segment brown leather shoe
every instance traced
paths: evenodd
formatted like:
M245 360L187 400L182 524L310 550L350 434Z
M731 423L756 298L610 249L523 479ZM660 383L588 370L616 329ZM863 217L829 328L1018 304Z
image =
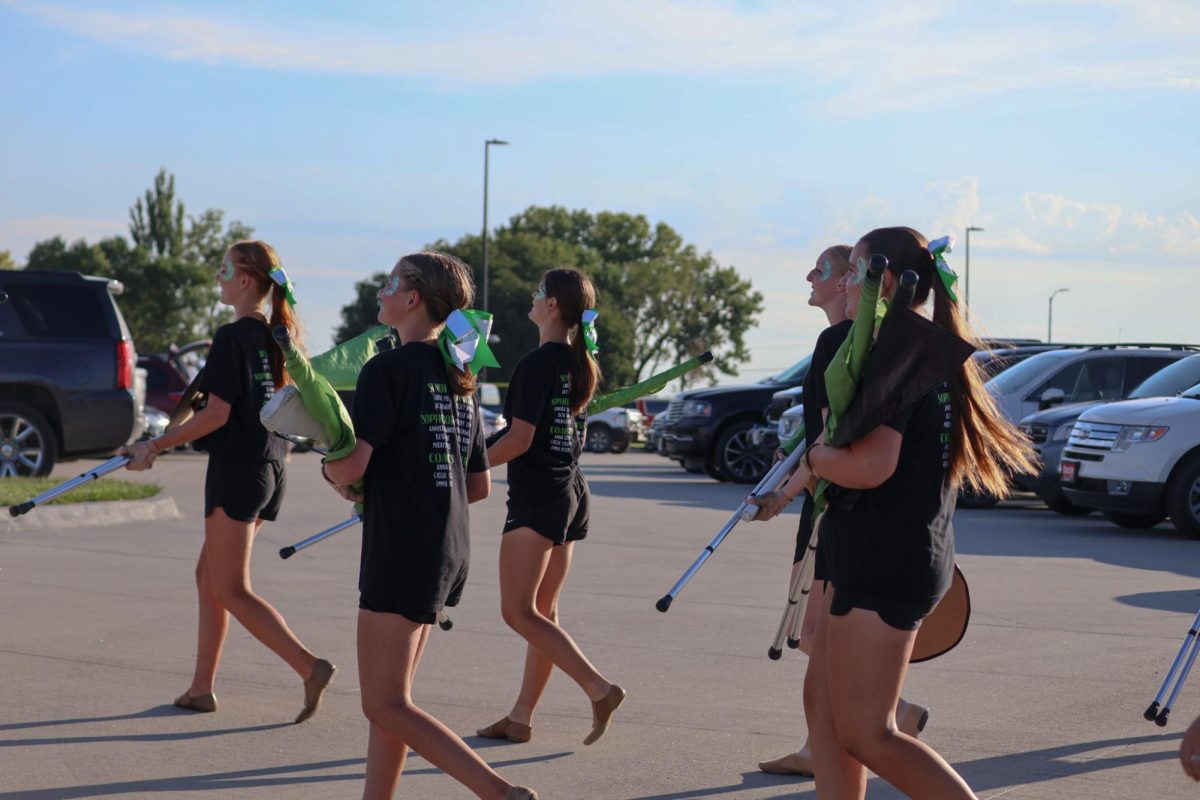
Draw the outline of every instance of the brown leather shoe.
M593 701L593 729L584 740L583 745L591 745L596 741L606 732L612 715L625 699L626 695L625 689L613 684L605 697L598 701Z
M759 769L763 772L780 775L796 775L810 777L814 777L811 755L803 750L775 760L759 763Z
M507 796L505 800L539 800L536 792L525 787L513 786Z
M312 672L304 682L305 696L304 706L296 718L294 723L300 723L312 717L319 707L324 692L333 679L336 672L336 666L324 659L316 659Z
M507 716L501 720L489 726L477 730L477 735L484 738L495 739L505 739L512 742L524 743L530 741L532 733L531 726L514 722Z
M217 711L217 701L214 693L209 693L193 697L189 692L185 691L186 692L174 701L174 706L195 711L210 713Z
M906 705L904 712L897 719L897 728L902 732L916 739L928 724L929 710L925 707L904 701Z

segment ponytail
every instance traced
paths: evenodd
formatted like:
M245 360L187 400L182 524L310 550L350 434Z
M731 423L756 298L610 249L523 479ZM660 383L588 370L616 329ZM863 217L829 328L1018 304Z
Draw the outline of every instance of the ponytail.
M281 325L287 329L290 339L297 349L303 351L303 342L298 318L294 309L287 300L285 288L272 282L271 297L271 310L269 326L272 330ZM271 364L276 386L278 388L293 382L287 372L281 348L277 344L271 351Z
M570 382L570 398L572 414L577 417L583 415L595 394L601 379L601 372L597 362L588 351L584 334L580 324L571 340L569 364Z
M451 255L438 252L428 251L403 256L397 264L395 270L411 287L419 291L429 319L436 324L444 323L452 311L470 307L474 300L475 293L471 270L463 261ZM467 364L461 371L453 365L447 368L447 384L453 394L461 396L472 395L476 389L476 377Z
M575 416L583 416L597 390L602 376L598 363L588 350L583 324L583 313L596 307L596 295L593 283L585 274L574 268L565 267L547 271L541 280L547 296L556 299L561 318L570 331L570 354L569 363L571 412Z
M1002 496L1008 492L1010 475L1038 471L1038 462L1028 439L1002 415L984 384L985 376L976 358L967 358L951 381L953 424L951 441L950 480L952 485L965 486L978 493ZM913 303L914 308L921 306L933 294L932 321L980 350L986 349L963 316L960 307L942 281L925 237L911 228L898 227L873 230L861 239L871 254L881 253L889 258L888 269L898 276L906 270L915 270L919 277Z
M256 240L246 240L235 243L228 249L236 266L255 279L265 297L269 297L271 307L269 325L272 330L280 324L285 327L294 346L303 353L304 349L299 319L287 296L287 289L274 281L270 276L271 271L282 266L281 262L274 248L264 242ZM292 381L287 373L282 350L272 337L269 360L275 385L278 389Z

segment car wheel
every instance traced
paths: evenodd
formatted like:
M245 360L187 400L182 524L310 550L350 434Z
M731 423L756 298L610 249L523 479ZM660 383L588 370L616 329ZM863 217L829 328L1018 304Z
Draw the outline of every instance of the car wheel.
M997 496L987 493L978 493L968 487L963 487L959 492L956 503L957 508L974 509L980 509L989 508L994 506L1001 500Z
M1120 527L1132 529L1145 529L1154 527L1166 518L1166 513L1157 512L1149 514L1133 514L1121 512L1104 512L1105 517Z
M713 460L713 467L734 482L746 484L758 483L772 465L770 455L750 442L749 433L755 423L749 419L734 423L726 428L717 440Z
M611 452L615 454L620 454L626 452L630 446L630 441L627 439L614 441L611 447Z
M1076 505L1067 498L1059 493L1042 499L1051 510L1061 515L1068 516L1084 516L1093 512L1096 509L1089 507Z
M711 478L719 482L726 482L728 479L715 465L712 461L709 461L704 464L703 472Z
M593 424L587 428L586 435L585 446L588 451L595 453L609 453L613 446L614 440L611 428L607 425L601 424Z
M1168 489L1167 506L1174 526L1181 532L1200 539L1200 454L1196 454L1180 466L1173 477Z
M0 477L39 477L49 475L54 465L57 452L57 440L54 430L45 418L33 408L22 403L0 402Z

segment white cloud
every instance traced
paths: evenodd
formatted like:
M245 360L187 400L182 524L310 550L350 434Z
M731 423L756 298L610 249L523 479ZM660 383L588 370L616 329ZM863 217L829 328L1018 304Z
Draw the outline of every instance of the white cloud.
M750 7L721 2L609 0L579 5L536 0L468 16L441 6L403 23L348 24L339 20L224 16L206 10L143 12L20 0L7 5L48 24L90 40L167 59L275 70L338 73L414 78L440 84L503 84L614 75L704 75L739 80L793 80L822 94L828 111L847 116L866 116L914 107L967 101L1030 88L1073 86L1092 88L1200 88L1200 58L1188 37L1163 37L1162 31L1200 29L1193 8L1164 0L1147 4L1113 0L1099 3L1105 13L1080 13L1076 25L1046 28L1036 15L1014 13L1004 24L976 24L953 4L930 0L894 5L864 0L835 9L772 1Z
M1143 211L1126 209L1119 204L1076 200L1057 194L1029 192L1023 196L1023 204L1031 221L1043 230L1043 235L1056 233L1078 245L1081 241L1110 255L1134 254L1200 257L1200 219L1188 210L1173 215L1151 214Z

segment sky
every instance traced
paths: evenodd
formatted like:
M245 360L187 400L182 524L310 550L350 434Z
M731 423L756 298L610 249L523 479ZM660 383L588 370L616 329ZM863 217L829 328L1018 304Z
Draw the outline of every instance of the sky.
M722 264L735 267L765 296L765 310L747 338L751 356L736 380L757 380L805 356L826 320L807 304L806 274L823 248L889 224L957 238L949 263L965 278L965 228L972 225L970 295L973 319L986 335L1046 338L1048 299L1053 291L1056 340L1200 342L1200 196L1200 4L1187 0L732 2L630 0L424 3L249 0L163 3L0 0L0 247L22 262L34 243L54 235L90 241L127 232L128 208L166 166L189 213L219 207L277 248L296 286L311 350L325 349L355 282L441 237L452 240L482 228L483 141L494 136L512 144L491 149L489 217L493 227L531 205L622 211L665 222Z

